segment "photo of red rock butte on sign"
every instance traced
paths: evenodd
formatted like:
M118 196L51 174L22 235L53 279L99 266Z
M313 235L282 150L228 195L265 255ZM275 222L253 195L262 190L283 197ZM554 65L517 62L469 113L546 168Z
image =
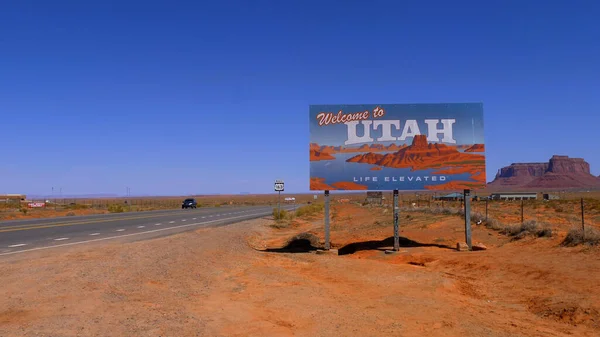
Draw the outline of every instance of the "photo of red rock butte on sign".
M480 189L486 186L486 169L483 124L483 103L440 103L436 104L323 105L309 106L310 149L310 190L447 190Z

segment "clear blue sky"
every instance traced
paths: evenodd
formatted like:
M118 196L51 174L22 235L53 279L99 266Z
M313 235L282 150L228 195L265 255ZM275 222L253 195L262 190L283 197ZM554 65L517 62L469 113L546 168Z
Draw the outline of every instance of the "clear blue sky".
M513 162L547 161L553 153L586 158L596 175L600 174L597 131L600 124L600 3L596 1L342 1L79 1L53 1L5 1L0 4L0 102L2 153L0 193L50 194L52 186L62 188L64 194L103 193L124 193L127 185L133 194L162 194L271 192L274 178L285 179L287 192L308 192L308 105L315 104L483 102L489 181L498 169Z

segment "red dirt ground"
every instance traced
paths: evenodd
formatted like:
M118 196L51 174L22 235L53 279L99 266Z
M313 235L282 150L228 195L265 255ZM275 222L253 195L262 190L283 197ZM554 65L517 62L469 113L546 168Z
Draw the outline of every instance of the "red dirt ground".
M0 258L0 336L369 336L600 336L600 250L596 248L564 248L560 244L568 226L561 223L552 224L559 234L549 238L526 238L516 242L482 226L473 225L473 243L481 242L489 248L484 251L458 252L452 248L464 237L464 226L460 217L403 211L400 217L402 244L399 254L387 255L382 251L391 244L392 218L389 209L336 203L332 207L332 246L347 254L342 256L258 251L267 248L278 248L292 236L302 232L312 233L323 243L323 221L319 214L278 223L264 219L219 228L205 229L152 240L82 246L35 252Z

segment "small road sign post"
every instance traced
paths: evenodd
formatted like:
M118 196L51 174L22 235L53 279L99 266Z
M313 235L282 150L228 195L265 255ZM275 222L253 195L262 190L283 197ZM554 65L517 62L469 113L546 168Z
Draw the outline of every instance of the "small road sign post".
M281 192L284 191L284 181L282 180L276 180L274 186L275 191L278 192L278 209L277 218L279 218L280 214L280 204Z
M471 232L471 223L470 218L471 204L471 198L470 193L471 193L469 189L465 189L464 192L464 205L465 227L465 235L466 243L470 251L471 249L472 251Z

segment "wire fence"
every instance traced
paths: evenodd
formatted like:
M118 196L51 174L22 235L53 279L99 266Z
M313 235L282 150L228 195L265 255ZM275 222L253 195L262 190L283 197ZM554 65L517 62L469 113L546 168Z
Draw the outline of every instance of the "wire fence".
M552 223L562 225L575 225L579 224L600 225L600 198L578 198L580 199L558 200L495 200L483 199L471 200L471 211L486 219L491 218L501 220L506 223L522 224L530 220ZM401 208L413 208L417 209L430 208L435 208L456 210L463 209L464 205L462 200L435 200L431 198L423 199L407 197L403 198L399 197L398 203ZM387 197L381 205L391 207L393 200Z
M600 197L593 197L552 200L490 200L486 198L478 198L471 201L472 212L490 218L501 219L503 222L517 224L532 220L568 225L586 224L593 225L600 225ZM85 210L104 212L120 212L176 209L181 208L182 201L188 197L155 197L107 198L58 198L36 199L23 201L8 200L0 203L0 216L17 213L36 213L52 211L63 212L71 212ZM283 206L291 201L284 201L285 194L280 197L274 194L268 195L199 196L194 197L198 203L198 207L216 207L232 205L260 206L260 205L276 207L279 201ZM434 195L400 194L398 202L401 208L420 208L463 209L463 200L437 200ZM330 199L333 204L350 203L373 204L373 200L366 197L366 193L353 193L351 194L331 194ZM293 195L296 204L323 203L324 199L323 193ZM393 201L392 192L383 192L383 199L379 201L380 205L390 207Z

